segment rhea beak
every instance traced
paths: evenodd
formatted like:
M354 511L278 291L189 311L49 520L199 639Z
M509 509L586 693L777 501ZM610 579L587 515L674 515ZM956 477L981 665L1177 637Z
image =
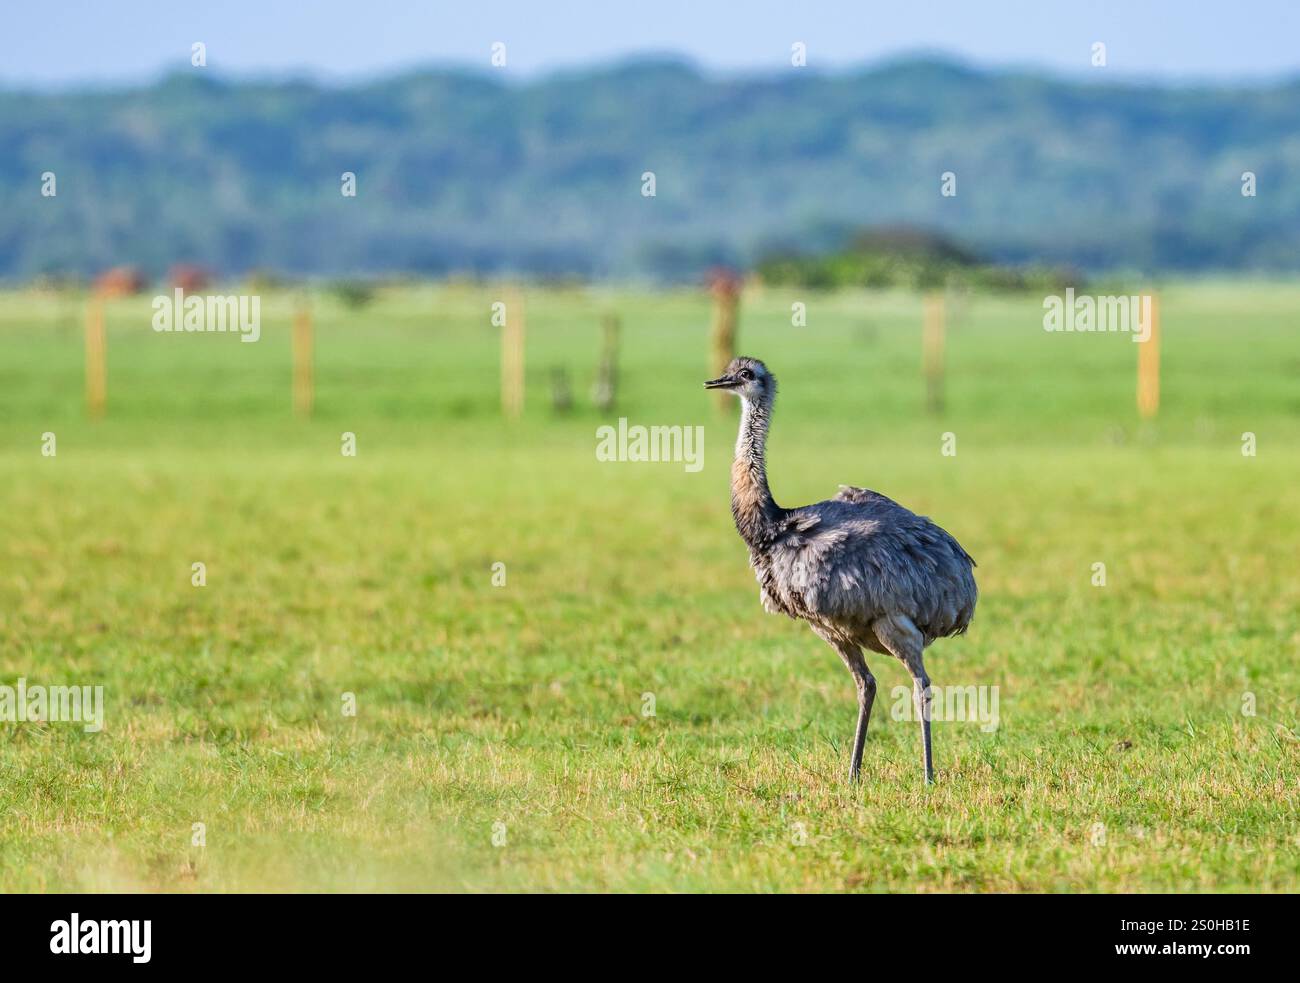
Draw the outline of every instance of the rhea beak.
M734 388L738 383L734 377L728 376L724 376L713 380L706 381L703 386L707 389L727 389Z

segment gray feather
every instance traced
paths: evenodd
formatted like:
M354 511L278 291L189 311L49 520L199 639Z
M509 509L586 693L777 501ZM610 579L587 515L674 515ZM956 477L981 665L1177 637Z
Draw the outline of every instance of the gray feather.
M885 496L865 489L844 487L835 499L786 511L782 531L760 549L751 551L751 561L760 582L765 609L820 624L834 626L850 637L865 638L876 619L898 614L906 615L925 636L926 642L965 631L973 616L978 591L972 573L974 561L951 535L924 516L919 516Z

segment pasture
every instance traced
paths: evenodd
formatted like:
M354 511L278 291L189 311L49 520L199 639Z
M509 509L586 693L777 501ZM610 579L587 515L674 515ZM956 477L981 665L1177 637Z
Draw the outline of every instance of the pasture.
M890 718L904 668L880 655L868 660L881 685L858 788L844 782L855 707L852 681L834 653L802 624L765 614L729 513L727 481L735 424L706 398L708 298L702 291L527 288L527 405L519 422L501 421L493 285L391 286L357 309L324 292L316 297L316 414L296 420L290 404L290 294L263 296L261 340L152 332L148 296L108 304L108 416L91 424L83 404L83 297L22 291L0 294L0 682L103 685L106 723L98 734L66 722L0 723L0 890L1217 891L1300 890L1300 575L1300 286L1242 281L1164 284L1161 415L1141 424L1134 408L1135 346L1127 335L1045 333L1040 296L972 296L950 305L946 410L927 416L920 370L920 299L913 294L749 291L742 300L739 350L764 359L781 382L768 458L773 495L788 506L830 497L841 482L869 486L938 521L976 557L981 600L969 635L936 643L926 661L936 686L999 687L999 726L935 722L936 786L922 786L916 724ZM596 428L623 416L632 424L704 426L704 466L596 461ZM623 319L618 407L600 415L590 398L604 310ZM556 365L570 372L576 405L566 416L551 409L547 381ZM807 326L790 325L791 302L807 303ZM356 434L356 457L339 453L342 433ZM193 563L206 564L206 587L191 586ZM56 435L57 455L42 455L42 434Z

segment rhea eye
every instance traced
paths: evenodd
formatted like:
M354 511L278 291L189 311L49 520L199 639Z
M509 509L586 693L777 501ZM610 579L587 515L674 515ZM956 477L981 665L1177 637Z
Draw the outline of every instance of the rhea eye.
M753 379L753 374L750 370L746 369L742 369L739 374L742 379L748 381Z

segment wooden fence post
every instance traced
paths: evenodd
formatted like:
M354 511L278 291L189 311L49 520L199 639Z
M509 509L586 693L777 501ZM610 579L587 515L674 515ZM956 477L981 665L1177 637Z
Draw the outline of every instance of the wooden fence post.
M311 416L314 406L314 329L309 301L302 300L294 315L292 339L293 375L293 401L295 412L305 418Z
M727 271L713 273L710 285L714 306L711 336L711 378L720 377L736 354L737 314L741 283L735 275ZM728 412L736 401L723 389L715 394L715 404L720 412Z
M1160 315L1159 294L1152 293L1150 297L1149 336L1146 341L1138 343L1137 406L1140 415L1145 419L1154 418L1159 411L1160 391Z
M617 395L617 365L620 324L619 318L611 312L604 315L603 322L603 345L598 365L597 378L593 394L593 400L597 408L604 413L610 410L615 406Z
M92 420L102 419L106 411L106 336L104 299L96 293L88 301L85 326L85 375L87 411Z
M503 416L509 420L516 420L521 416L525 398L525 315L523 298L517 290L509 294L501 337L501 400Z

